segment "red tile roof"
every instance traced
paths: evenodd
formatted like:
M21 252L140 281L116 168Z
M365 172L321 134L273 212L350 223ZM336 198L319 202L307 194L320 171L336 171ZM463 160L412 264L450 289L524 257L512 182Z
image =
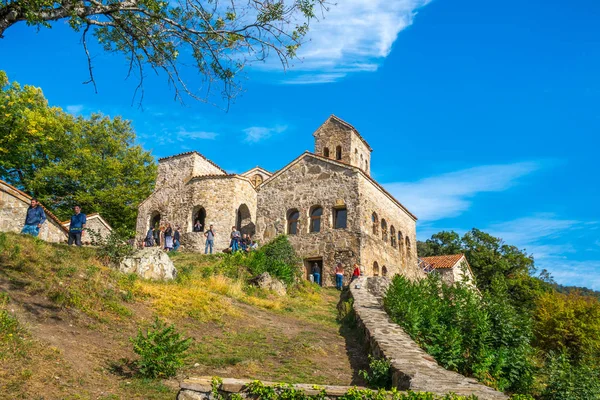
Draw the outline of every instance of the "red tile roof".
M433 256L429 257L421 257L421 259L430 265L435 269L449 269L454 267L464 256L464 254L456 254L454 255Z

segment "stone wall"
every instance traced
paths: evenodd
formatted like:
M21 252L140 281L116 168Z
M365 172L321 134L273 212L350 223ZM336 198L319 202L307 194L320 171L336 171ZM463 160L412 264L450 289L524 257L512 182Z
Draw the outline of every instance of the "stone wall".
M111 234L111 229L109 228L103 223L98 215L93 215L85 217L87 221L86 225L86 229L92 230L98 234L99 234L101 238L106 238Z
M391 362L393 385L401 390L428 391L440 395L452 392L461 395L468 396L474 394L480 399L491 400L509 399L506 395L482 384L472 378L468 378L455 372L449 371L438 365L434 358L421 349L400 326L391 321L381 304L381 297L387 289L386 278L361 277L351 285L350 292L354 300L353 308L358 326L370 351L375 357L387 359Z
M155 188L167 185L178 185L184 183L193 176L204 175L225 175L226 173L220 168L197 152L191 152L164 158L159 160L156 183Z
M215 400L212 390L212 377L194 377L183 380L180 384L180 390L176 400ZM323 400L333 400L341 397L354 387L362 391L366 388L358 387L305 384L293 384L294 389L303 391L306 395L313 396L324 394ZM229 378L223 378L221 384L218 388L218 392L226 398L230 397L234 394L240 395L243 398L253 398L248 392L247 387L253 380ZM278 383L262 381L262 385L276 387ZM375 396L377 391L372 391Z
M403 209L388 195L368 178L360 175L359 180L360 204L360 229L363 236L360 250L361 260L367 271L367 275L384 275L384 265L387 270L387 275L401 274L412 279L423 277L423 273L418 267L418 262L416 250L416 219ZM373 228L373 213L377 213L376 232ZM384 239L382 224L384 220L387 226L387 234ZM394 232L395 239L394 244L390 235ZM375 262L379 271L374 271ZM401 241L397 233L401 233ZM410 243L408 247L406 237Z
M137 234L138 240L142 240L148 231L152 217L158 213L161 217L161 224L168 222L173 226L179 225L181 229L181 243L184 249L192 251L204 251L205 240L203 232L192 232L195 214L201 207L206 211L205 228L208 229L209 225L213 224L215 233L215 251L221 251L229 246L229 238L231 227L236 225L239 208L243 209L242 216L245 217L242 232L253 233L256 216L256 191L248 179L237 175L209 175L196 177L184 183L161 187L157 190L138 207Z
M298 234L289 236L290 241L299 256L306 261L322 258L323 266L322 276L324 285L330 286L335 284L334 269L337 262L342 262L346 270L347 279L351 276L353 263L360 261L358 252L360 240L359 216L357 208L359 197L357 185L357 172L343 166L339 166L319 159L309 154L263 184L258 191L257 213L258 211L256 238L262 242L269 241L278 235L287 233L287 215L293 208L300 212ZM341 206L347 207L347 229L333 229L333 222L334 209ZM323 210L320 232L309 232L310 213L314 206L320 206Z
M30 205L31 197L3 181L0 181L0 231L5 232L12 232L19 233L23 228L27 211ZM57 218L46 209L47 222L43 224L38 236L41 239L51 242L63 242L67 240L66 231Z

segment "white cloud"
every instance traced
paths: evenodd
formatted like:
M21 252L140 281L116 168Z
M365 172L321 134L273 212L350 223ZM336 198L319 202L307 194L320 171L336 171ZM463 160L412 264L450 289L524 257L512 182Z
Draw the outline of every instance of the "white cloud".
M540 164L533 162L519 162L521 163L480 166L448 173L437 176L426 178L416 182L400 182L385 184L386 189L399 200L422 221L433 221L451 217L456 217L469 209L472 203L472 198L480 193L504 191L516 184L518 179L535 171L540 168Z
M66 110L68 113L75 114L80 114L83 110L84 109L84 105L78 104L76 105L70 105L66 106Z
M388 56L399 33L411 25L418 9L428 4L432 0L346 0L335 4L329 3L327 12L317 13L318 19L311 22L309 32L298 52L299 61L293 62L288 72L288 79L282 80L281 83L298 84L309 84L333 82L355 72L375 72L383 60ZM266 62L262 67L269 69L281 69L280 61L274 57Z
M288 126L278 125L273 127L265 127L255 126L243 129L243 132L246 134L245 141L251 143L256 143L269 138L275 134L284 132Z
M182 128L175 136L176 140L183 141L184 139L199 140L214 140L218 135L217 133L208 131L188 131Z

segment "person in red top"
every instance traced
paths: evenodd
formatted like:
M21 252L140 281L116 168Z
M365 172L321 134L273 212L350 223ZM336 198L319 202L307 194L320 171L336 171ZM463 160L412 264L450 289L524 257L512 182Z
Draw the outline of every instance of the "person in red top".
M351 282L359 278L360 276L360 269L358 264L354 264L354 268L351 280Z

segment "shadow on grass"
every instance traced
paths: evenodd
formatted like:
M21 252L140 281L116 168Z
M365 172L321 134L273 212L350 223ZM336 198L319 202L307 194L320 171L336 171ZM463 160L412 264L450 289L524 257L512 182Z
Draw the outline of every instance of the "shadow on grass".
M337 306L338 312L338 320L340 324L339 333L345 340L345 347L348 358L353 371L351 385L356 385L365 386L366 382L359 374L359 370L368 370L369 363L367 347L360 331L357 326L355 316L352 307L352 299L348 289L344 289L340 294L340 299Z
M122 358L116 361L109 361L107 369L113 374L123 378L133 378L139 376L139 371L134 361L127 358Z

